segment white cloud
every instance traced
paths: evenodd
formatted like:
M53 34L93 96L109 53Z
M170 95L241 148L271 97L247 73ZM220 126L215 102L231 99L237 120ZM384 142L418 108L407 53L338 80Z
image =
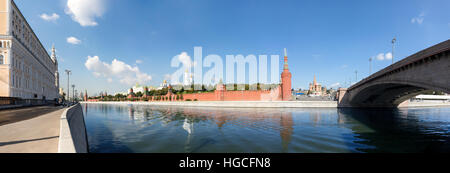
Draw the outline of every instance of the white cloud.
M387 60L391 60L393 56L391 52L385 54L383 53L381 53L376 56L371 58L372 59L376 59L380 61Z
M139 83L143 84L152 80L151 76L145 73L141 72L137 66L133 67L121 61L114 59L111 64L101 61L98 56L89 56L85 63L85 67L89 70L93 72L96 77L102 77L106 78L109 83L113 83L113 79L117 79L120 83L125 84L130 86Z
M378 60L383 61L385 59L385 55L382 53L381 53L377 55L376 58Z
M142 64L144 62L141 60L136 60L135 63L138 64Z
M423 13L420 13L418 17L415 17L411 19L411 23L415 24L415 23L419 24L419 25L423 23L425 15L425 13L421 12Z
M40 18L47 21L51 21L54 22L59 19L60 16L58 14L54 13L51 15L49 15L45 13L43 14L42 15L41 13Z
M392 60L393 55L391 54L393 53L389 53L385 54L385 59L388 60Z
M73 37L69 37L66 39L68 43L76 45L81 43L81 40L77 39L78 38L71 36Z
M335 83L329 86L332 88L333 88L341 86L341 84L339 83Z
M65 9L66 14L70 15L74 21L78 22L81 26L85 27L86 26L95 26L99 24L94 20L98 17L102 17L106 9L105 8L105 0L68 0L66 10Z

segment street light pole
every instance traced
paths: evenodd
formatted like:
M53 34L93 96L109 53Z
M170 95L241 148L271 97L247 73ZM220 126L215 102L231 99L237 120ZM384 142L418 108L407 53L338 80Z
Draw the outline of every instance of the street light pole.
M71 100L70 99L70 78L71 70L67 70L67 68L65 71L68 77L67 84L67 101Z
M395 42L397 41L395 37L394 37L392 41L392 64L394 64L394 54Z
M369 70L370 68L369 75L373 74L372 73L372 59L373 61L372 57L370 58L369 59L369 67L370 65Z
M357 75L358 71L357 70L355 71L356 79L355 83L359 82L358 81L358 76Z
M75 85L72 85L73 92L72 103L75 99L75 92L74 91Z

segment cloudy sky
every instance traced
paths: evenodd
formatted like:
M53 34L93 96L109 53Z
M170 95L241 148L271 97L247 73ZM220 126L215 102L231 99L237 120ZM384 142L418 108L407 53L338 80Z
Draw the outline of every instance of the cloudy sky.
M136 82L147 85L158 85L169 75L178 69L170 67L171 59L179 54L181 62L191 62L185 57L193 57L194 46L203 46L203 55L216 54L225 58L226 55L271 54L283 55L283 48L288 48L294 88L306 88L316 74L319 82L327 86L339 87L355 82L355 70L360 79L369 75L369 58L373 59L373 71L379 70L389 65L392 57L392 38L397 37L395 59L406 57L428 47L450 38L450 16L448 12L449 0L426 0L391 1L386 0L360 1L354 0L330 1L268 0L264 1L248 0L198 0L194 1L182 0L151 0L141 1L107 0L14 0L46 48L50 50L52 43L56 46L60 64L61 84L65 89L67 79L63 69L71 69L73 73L71 80L79 90L87 90L91 93L97 93L104 90L110 93L125 91Z

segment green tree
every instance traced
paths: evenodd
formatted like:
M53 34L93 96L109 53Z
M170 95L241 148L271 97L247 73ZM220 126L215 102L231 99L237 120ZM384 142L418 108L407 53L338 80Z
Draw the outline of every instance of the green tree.
M143 95L143 93L139 91L139 92L136 93L136 97L142 97Z

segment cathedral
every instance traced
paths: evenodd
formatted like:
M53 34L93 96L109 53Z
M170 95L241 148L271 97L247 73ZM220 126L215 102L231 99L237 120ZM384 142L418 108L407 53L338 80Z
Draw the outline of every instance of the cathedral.
M314 74L314 79L313 83L310 83L309 86L308 95L313 96L325 96L327 93L327 89L321 85L322 84L317 83L316 77Z

